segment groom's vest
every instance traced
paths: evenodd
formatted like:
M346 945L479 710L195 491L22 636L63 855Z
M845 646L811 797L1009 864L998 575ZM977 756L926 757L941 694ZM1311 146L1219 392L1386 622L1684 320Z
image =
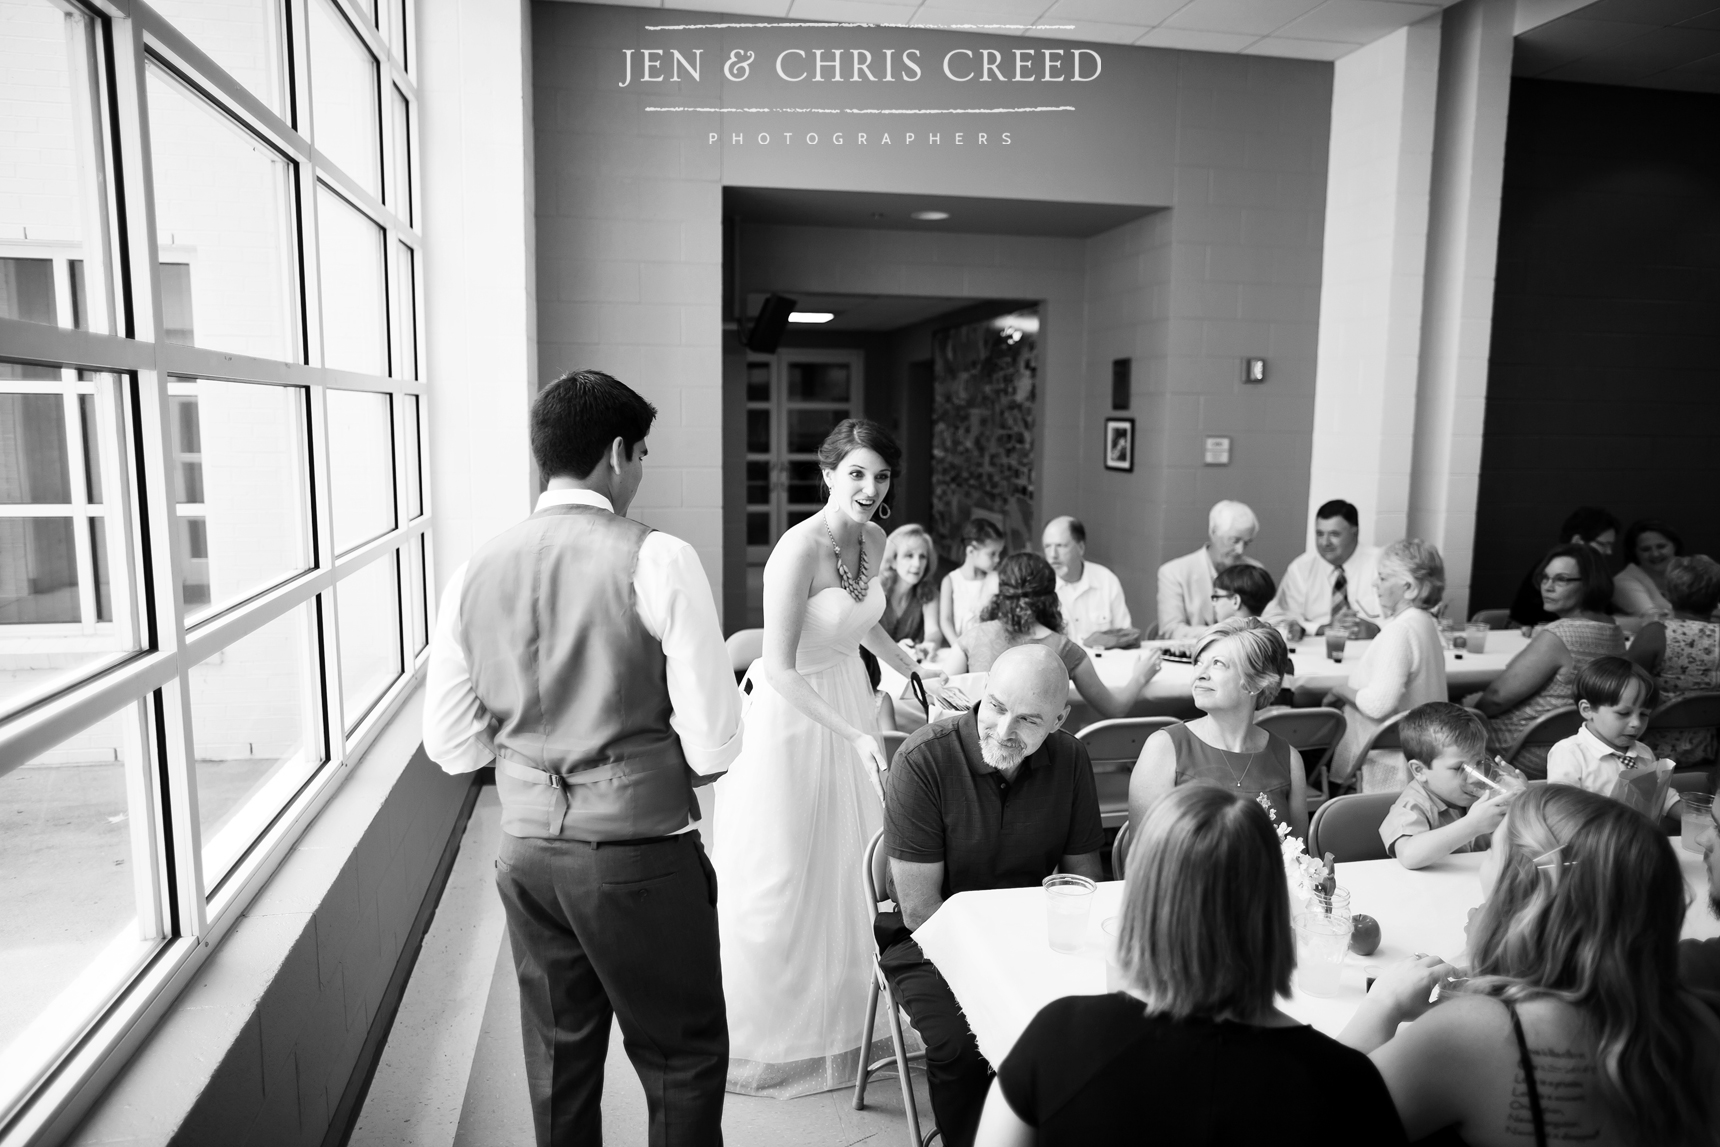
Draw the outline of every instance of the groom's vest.
M648 838L674 833L698 815L686 758L669 721L671 709L662 644L646 630L636 611L632 581L642 543L651 531L637 522L594 507L567 505L546 508L482 546L469 563L460 604L460 621L473 687L490 719L504 831L514 836L601 841Z

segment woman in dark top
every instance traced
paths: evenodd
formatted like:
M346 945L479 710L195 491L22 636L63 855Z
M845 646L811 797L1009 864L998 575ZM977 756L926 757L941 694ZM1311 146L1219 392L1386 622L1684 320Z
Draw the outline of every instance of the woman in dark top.
M922 526L910 523L900 526L888 535L882 559L880 581L886 597L886 606L880 622L888 634L918 660L924 660L944 644L938 618L938 582L934 576L937 560L931 537Z
M1674 846L1649 820L1623 804L1569 785L1533 786L1515 798L1480 871L1486 899L1469 928L1470 979L1431 1011L1422 968L1388 969L1339 1037L1347 1046L1371 1053L1409 1135L1480 1147L1573 1142L1615 1147L1711 1147L1720 1141L1720 1019L1679 982L1678 948L1687 895ZM1400 1030L1399 1022L1426 1013Z
M1192 783L1231 788L1251 798L1262 794L1271 804L1275 816L1299 837L1307 838L1306 772L1300 754L1283 739L1255 725L1256 712L1276 698L1290 667L1287 645L1277 630L1259 619L1238 617L1216 624L1196 646L1192 701L1206 716L1150 735L1130 776L1129 815L1137 825L1144 822L1150 809L1176 787Z
M1599 507L1583 506L1577 508L1561 526L1557 544L1586 544L1597 553L1608 558L1613 554L1618 539L1619 521L1609 512ZM1558 616L1545 608L1540 591L1541 562L1537 562L1521 582L1509 613L1511 622L1520 626L1533 626L1553 621Z
M1289 992L1294 957L1287 889L1278 840L1266 815L1253 799L1229 789L1189 785L1159 800L1140 828L1129 856L1117 957L1128 984L1127 993L1061 998L1039 1011L1000 1066L982 1119L975 1147L1017 1147L1149 1142L1188 1147L1271 1144L1275 1147L1378 1147L1406 1142L1380 1073L1361 1055L1277 1010L1274 998Z

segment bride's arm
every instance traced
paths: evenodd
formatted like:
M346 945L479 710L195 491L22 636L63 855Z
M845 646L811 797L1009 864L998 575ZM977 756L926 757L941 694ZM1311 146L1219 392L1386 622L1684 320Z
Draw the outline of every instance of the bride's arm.
M895 641L879 621L862 636L861 643L883 663L888 665L903 677L908 677L917 672L924 674L925 670Z
M810 719L822 725L855 746L867 763L882 769L882 755L875 738L852 725L817 693L794 666L816 563L823 553L808 543L803 534L787 534L773 552L765 567L763 594L764 618L764 673L772 688Z

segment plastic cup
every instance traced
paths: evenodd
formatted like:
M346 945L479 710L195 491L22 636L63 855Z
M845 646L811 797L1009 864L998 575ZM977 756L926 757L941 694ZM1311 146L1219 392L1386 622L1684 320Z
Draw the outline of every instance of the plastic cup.
M1329 894L1318 891L1301 895L1301 901L1296 910L1327 915L1341 915L1347 918L1351 915L1351 892L1342 886L1335 886L1333 892Z
M1120 931L1120 916L1103 919L1100 926L1103 937L1106 972L1106 993L1112 993L1125 990L1125 981L1118 957L1118 942Z
M1046 896L1048 939L1052 950L1064 953L1079 952L1085 943L1089 915L1096 885L1091 879L1072 874L1053 874L1042 881Z
M1708 840L1716 833L1716 823L1713 817L1714 796L1706 793L1686 792L1681 794L1679 809L1681 825L1681 841L1682 847L1693 852L1702 853Z
M1471 623L1465 627L1465 633L1468 652L1478 654L1485 653L1488 635L1488 625Z
M1327 630L1324 636L1326 652L1329 659L1335 663L1341 663L1348 638L1347 632L1340 627L1332 627Z
M1320 998L1336 997L1340 989L1342 972L1352 930L1352 920L1348 914L1308 912L1296 914L1293 923L1297 954L1296 986L1308 995Z

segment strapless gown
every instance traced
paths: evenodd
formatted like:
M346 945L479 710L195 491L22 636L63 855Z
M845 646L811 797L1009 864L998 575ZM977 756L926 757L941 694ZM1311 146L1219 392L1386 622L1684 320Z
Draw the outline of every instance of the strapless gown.
M855 1073L871 966L873 905L865 903L860 868L865 843L881 828L882 807L865 764L851 745L803 714L773 689L756 661L744 710L742 752L715 788L713 863L717 872L722 967L730 1036L728 1091L787 1098L849 1085ZM826 589L809 598L797 654L796 668L818 694L856 728L877 734L872 692L858 654L860 637L879 619L886 599L875 579L861 603L839 588Z

